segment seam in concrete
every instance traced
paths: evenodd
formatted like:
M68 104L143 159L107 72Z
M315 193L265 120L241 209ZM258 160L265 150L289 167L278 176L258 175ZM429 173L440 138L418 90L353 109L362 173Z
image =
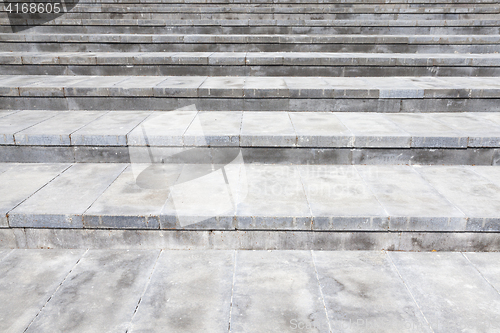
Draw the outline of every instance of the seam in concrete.
M93 122L98 120L110 112L111 111L104 111L103 114L96 118L92 120L87 123L76 129L68 135L70 140L70 145L71 143L71 135L75 133L75 132L92 123Z
M54 117L59 114L56 112L54 112L54 115L47 118L39 121L39 122L32 124L32 125L22 129L17 132L13 133L13 140L15 145L17 145L16 138L15 139L15 134L16 134L30 128L35 126L50 119Z
M9 219L9 213L27 200L35 194L41 190L65 172L74 165L74 163L70 164L70 165L55 176L49 181L31 194L23 200L9 210L6 214L7 222L9 226L9 227L13 228L10 226Z
M318 286L323 304L325 311L325 313L330 333L333 332L331 326L328 314L328 309L327 309L325 301L323 292L322 291L321 284L319 279L319 275L317 269L316 262L315 264L314 251L312 250L310 250L311 255L314 268L316 277L317 278Z
M464 214L464 218L466 219L466 223L470 222L469 221L469 216L462 211L462 209L456 205L451 202L448 198L435 187L434 187L428 179L422 174L415 169L415 167L419 167L419 165L415 166L416 165L413 165L409 167L419 176L433 189L442 197L460 212L463 214Z
M148 280L140 297L133 314L131 318L128 326L125 332L126 333L128 333L131 327L133 319L135 316L137 312L141 302L148 288L155 270L160 257L163 252L162 248L160 250L154 264L150 274Z
M424 314L411 291L403 278L396 265L392 259L391 255L387 251L383 251L389 259L389 260L396 271L399 277L400 278L411 297L415 304L419 310L422 316L428 325L431 331L431 332L435 333L431 325Z
M87 249L84 253L71 269L61 282L57 287L50 297L48 299L45 304L41 307L39 311L28 325L24 331L23 332L23 333L27 331L32 324L40 314L46 306L54 296L72 272L89 251L89 249Z
M310 225L310 230L313 230L314 225L313 224L314 220L314 216L312 212L311 206L308 199L304 184L301 174L297 167L298 166L293 166L296 172L298 173L299 179L301 183L304 194L304 196L306 200L310 214L310 220L311 218Z
M128 133L125 134L125 137L126 147L131 147L129 144L128 139L129 141L129 134L138 127L143 125L144 122L154 114L155 114L155 111L153 111L148 115L128 132ZM146 146L149 146L149 144L147 140L146 141ZM143 129L143 134L144 132L144 127Z
M129 164L125 164L125 165L121 171L108 185L96 198L85 210L81 215L82 222L83 226L83 229L85 229L85 225L83 223L85 213L89 210L92 206L103 194L122 174L130 165L130 162Z
M286 112L287 115L289 119L295 134L295 146L298 146L298 135L293 122L290 116L290 112ZM285 83L286 85L286 80Z
M482 273L477 267L467 256L464 252L461 252L461 253L465 258L476 270L487 283L499 294L500 294L500 291L497 289L496 289L494 285L490 283L490 282Z
M234 258L233 275L231 292L230 305L229 317L228 326L228 332L232 331L231 330L231 321L233 305L234 289L236 272L237 256L238 251L236 249L234 252Z

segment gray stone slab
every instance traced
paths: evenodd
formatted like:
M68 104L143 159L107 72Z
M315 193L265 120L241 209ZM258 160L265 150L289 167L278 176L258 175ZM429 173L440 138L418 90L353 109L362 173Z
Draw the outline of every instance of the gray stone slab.
M155 146L184 146L183 136L189 126L193 121L197 113L193 105L193 110L180 110L165 112L156 112L150 115L146 120L142 122L127 135L127 141L129 145L146 146L144 145Z
M152 113L150 111L112 111L95 120L71 134L71 145L81 145L85 146L89 145L98 146L127 146L127 135Z
M297 136L297 146L302 147L352 147L354 138L351 132L340 121L333 113L325 112L326 113L308 112L290 112L289 116L291 120Z
M47 76L47 79L39 82L31 83L19 84L19 90L20 96L41 97L65 97L64 87L70 85L79 83L88 79L84 76L80 76L62 75L60 76Z
M99 331L112 332L125 332L143 293L148 283L158 257L159 250L140 251L136 250L124 251L106 251L90 250L81 260L33 322L26 332L53 332L58 331L85 332Z
M430 185L417 173L409 166L367 166L357 165L355 167L383 206L390 218L389 229L396 231L464 231L466 227L466 217L463 212L458 209Z
M238 97L240 98L244 97L243 90L245 82L245 77L208 77L199 87L198 92L200 97L227 97L234 98Z
M438 333L463 331L492 333L498 332L500 325L496 319L500 309L500 294L487 282L461 253L399 253L393 252L389 254L396 266L402 278L434 332Z
M485 178L494 184L500 187L500 168L493 166L478 166L474 165L474 166L469 167L470 170L481 176Z
M237 253L235 281L233 291L230 332L296 332L299 327L307 327L309 332L329 332L329 327L312 259L311 252L301 251L258 252L242 251Z
M472 264L487 281L491 285L495 288L497 292L500 292L500 253L487 253L473 252L463 253L463 254Z
M476 115L473 113L434 113L431 117L462 133L463 135L468 137L468 147L498 147L500 144L500 125L496 124L489 120Z
M154 96L159 97L167 97L171 96L176 97L198 97L198 89L207 78L208 77L202 76L191 76L189 77L166 77L166 80L162 82L154 87Z
M105 114L107 112L91 111L66 111L58 112L55 116L35 125L20 131L15 134L14 137L17 145L39 145L43 146L52 145L70 145L71 142L70 138L71 134L94 120Z
M143 97L154 96L153 87L163 82L166 78L161 76L157 77L151 76L147 77L135 76L121 81L113 85L109 88L109 92L110 96L130 96L134 97L138 96Z
M2 118L9 115L19 112L20 111L10 110L2 110L4 111L0 111L0 118Z
M0 262L0 292L3 300L0 304L0 331L8 333L24 332L33 320L50 299L53 294L68 275L85 251L81 250L15 250Z
M318 230L386 230L388 226L387 214L377 199L363 181L353 166L321 165L317 166L309 165L297 165L306 195L313 217L313 229Z
M4 117L0 118L0 144L15 144L14 134L53 117L58 113L55 111L23 111L14 113Z
M424 147L429 148L435 147L444 148L450 147L457 148L463 148L467 147L467 142L468 136L461 131L449 127L447 122L442 123L438 121L432 116L428 114L409 114L403 113L391 114L387 113L385 116L403 130L407 132L412 136L411 141L411 146L420 148Z
M287 113L283 112L244 112L243 115L242 125L240 139L240 146L256 146L279 147L291 147L296 146L297 139L296 134L291 121Z
M234 217L237 204L243 199L238 188L246 179L242 169L244 167L241 152L231 161L227 161L227 164L184 164L176 179L170 182L170 195L161 212L161 229L218 229L227 230L234 229Z
M2 165L5 169L0 175L0 227L7 227L9 226L6 214L49 182L71 165L67 164L18 164L10 163L6 165Z
M472 231L495 230L500 230L500 221L499 217L500 205L500 186L495 185L487 179L481 176L466 166L435 166L431 167L423 166L413 167L435 188L452 203L462 211L469 219L467 223L467 229Z
M162 208L169 195L168 176L172 174L176 177L181 166L173 164L159 164L155 165L134 163L132 166L128 166L123 172L104 192L83 215L83 225L87 228L123 228L146 229L159 229L159 216ZM145 181L151 184L155 184L155 188L149 188L144 185ZM152 169L156 168L155 172L144 171L148 168Z
M268 97L278 98L289 97L289 90L285 81L284 78L274 77L246 77L244 85L244 94L245 98L270 98Z
M242 112L232 111L221 112L215 111L208 112L199 112L190 125L184 134L184 146L240 146L240 135L242 120Z
M47 185L9 213L9 223L11 227L49 227L72 228L83 228L82 215L91 205L118 176L125 169L126 165L122 164L99 164L85 163L83 164L75 164Z
M392 122L382 114L376 113L360 113L351 112L347 113L334 113L340 120L354 135L354 147L376 147L380 148L383 147L387 148L391 147L404 148L409 148L411 145L411 138L410 134L402 129Z
M19 85L27 85L43 81L48 79L50 77L39 75L7 75L2 77L0 81L0 96L20 96L19 89Z
M322 78L316 77L285 77L284 79L289 90L289 94L291 98L329 98L333 97L331 85Z
M164 251L160 256L148 288L143 297L128 332L170 332L174 333L205 332L227 332L229 324L235 255L235 251L198 251Z
M334 332L432 332L413 299L385 252L327 252L320 251L312 253L316 267L330 323L330 330Z
M64 87L64 95L67 97L74 97L79 96L83 97L88 96L110 96L109 88L115 84L128 79L128 76L86 76L85 80L74 83L68 84Z
M239 229L264 229L311 230L311 214L299 173L295 166L285 165L269 165L245 164L241 171L241 179L238 191L238 203L236 214L237 225Z

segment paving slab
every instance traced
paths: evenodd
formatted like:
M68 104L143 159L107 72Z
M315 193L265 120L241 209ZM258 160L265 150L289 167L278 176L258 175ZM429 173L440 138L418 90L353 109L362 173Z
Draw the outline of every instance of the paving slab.
M407 114L399 113L397 114L386 114L385 116L403 130L407 132L412 136L411 141L411 147L422 147L459 148L465 148L468 144L466 135L461 131L449 127L446 122L442 123L437 121L431 116L427 114Z
M71 136L71 145L94 146L127 146L127 135L152 113L152 111L111 111L76 131Z
M199 96L202 97L224 97L235 98L237 97L242 98L244 95L243 90L245 83L245 77L208 77L201 85L198 90Z
M275 112L271 113L265 112L244 112L243 117L241 130L240 143L241 146L267 146L271 147L288 146L295 146L297 141L296 134L289 116L284 112Z
M85 212L83 218L83 224L85 228L121 228L158 229L160 212L168 197L169 193L168 187L146 188L141 185L141 180L140 175L146 168L155 166L148 164L136 164L129 166L123 172ZM156 178L148 180L160 184L165 181L166 175L158 173ZM176 169L178 165L160 165L157 166L166 169Z
M464 166L435 166L431 168L427 166L414 166L414 169L420 173L427 181L468 217L467 230L476 231L488 231L500 230L500 222L498 214L500 210L500 186L495 185L486 178L476 173L471 169ZM496 167L491 167L494 171Z
M409 166L367 166L357 165L356 169L383 206L390 217L389 230L400 231L465 230L467 221L464 213L451 203Z
M234 218L237 205L244 197L245 193L240 192L239 186L246 181L244 170L243 159L240 153L234 160L227 164L184 164L177 179L170 187L170 195L161 211L161 229L210 229L235 230Z
M89 164L74 164L42 189L31 196L25 201L14 209L9 214L9 226L14 227L49 227L72 228L83 228L82 215L91 205L118 176L125 169L126 165L122 164Z
M64 87L64 95L67 97L74 97L79 96L83 97L88 96L96 96L105 97L110 96L109 87L114 85L129 78L128 76L86 76L84 80L69 84Z
M330 331L339 332L433 332L423 316L390 260L385 252L337 252L315 251L313 256L330 324Z
M489 253L473 252L462 253L472 264L493 288L498 292L500 292L500 253L496 252Z
M310 251L283 251L261 252L242 251L237 253L235 281L234 282L230 328L229 332L296 332L298 327L307 327L309 332L329 332L329 327Z
M290 112L289 115L295 131L297 135L297 146L302 147L352 147L354 138L352 134L347 128L333 113L327 112L323 113L309 112Z
M388 226L387 214L377 199L361 178L354 167L350 166L320 165L322 166L301 165L297 166L313 218L313 230L386 230Z
M135 76L121 81L113 85L109 90L110 96L129 96L136 97L134 96L146 97L154 95L153 91L153 87L166 80L166 78L161 76L157 77L145 77Z
M128 332L170 332L174 333L205 332L227 332L229 324L233 279L235 264L235 251L195 251L163 251L158 261L148 287L134 316Z
M85 250L15 250L0 262L0 293L2 297L0 304L0 331L8 333L15 333L24 332L39 313L85 252Z
M71 134L91 122L107 113L108 112L90 111L63 111L57 113L55 116L30 127L15 133L14 137L17 145L38 145L42 146L53 145L71 145Z
M7 164L2 164L3 171L0 175L0 227L9 227L8 220L6 216L9 212L53 179L70 166L70 164L19 164L9 163Z
M379 148L386 147L409 148L411 145L411 135L392 122L382 114L362 113L336 113L335 114L340 120L354 135L354 141L353 145L356 147L375 147Z
M236 220L239 229L275 229L310 230L312 217L298 170L295 166L285 165L266 165L246 164L242 169L242 179L239 185L238 194L239 199L236 211Z
M25 129L42 122L52 117L56 116L57 112L55 111L20 111L0 118L0 144L15 144L15 139L14 135L18 132Z
M30 326L26 332L90 332L94 331L117 332L125 332L140 301L141 296L149 281L159 254L159 250L149 250L109 251L90 250L80 261Z
M199 112L194 119L184 134L184 145L189 146L240 146L240 134L242 123L243 112L233 111L220 112L216 111L212 111L208 112Z
M165 146L183 146L184 144L183 136L189 126L193 121L197 113L193 105L194 110L180 110L165 112L156 112L152 114L126 135L128 144L134 146L134 145Z
M500 308L500 295L481 275L461 253L399 253L393 252L388 254L393 261L406 285L434 332L438 333L463 331L492 333L498 331L500 327L497 318Z
M198 89L207 78L208 77L191 76L193 77L169 77L165 80L153 88L154 92L154 96L159 97L166 97L170 96L179 97L198 97Z
M468 138L468 147L487 147L498 146L500 143L500 125L476 115L472 113L450 114L441 114L437 113L432 115L433 118L458 131Z

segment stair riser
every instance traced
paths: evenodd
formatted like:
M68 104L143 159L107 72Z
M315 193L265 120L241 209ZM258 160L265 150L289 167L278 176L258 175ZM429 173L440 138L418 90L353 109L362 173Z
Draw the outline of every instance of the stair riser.
M401 99L397 98L387 99L342 98L328 99L258 98L254 99L230 98L169 98L147 97L72 97L64 98L42 97L0 97L0 110L150 110L169 111L195 104L199 111L232 111L236 110L243 111L303 111L374 112L459 112L467 111L476 112L500 112L500 99L491 98L485 99L442 98L438 99Z
M386 148L360 148L356 149L342 148L275 148L237 148L242 154L245 164L274 164L287 165L291 164L304 165L398 165L474 165L495 166L500 165L500 149L496 148L459 149L433 148L418 148L408 149ZM108 146L28 146L0 145L0 163L107 163L131 163L129 147L121 146L112 147ZM190 151L194 148L183 148L153 147L151 149L154 156L153 162L149 158L142 160L134 158L135 163L213 163L210 159L200 159L198 156L181 160L177 158L172 158L173 152ZM199 155L204 156L235 149L233 148L196 148L197 152L205 150L209 152Z
M473 27L312 27L290 26L276 27L270 26L266 27L260 26L247 27L217 26L169 26L165 27L161 26L115 26L97 25L93 26L89 25L85 26L77 25L44 25L34 26L18 25L12 26L8 25L0 26L0 33L10 33L14 31L22 31L26 33L74 33L97 34L105 31L109 33L132 34L272 34L338 34L401 35L465 35L469 34L474 35L493 35L500 34L500 26L486 27L475 26Z
M2 42L0 45L0 50L40 52L109 52L113 51L132 52L228 52L236 51L245 52L340 52L395 53L489 53L500 52L500 44L462 45L431 45L417 44L413 45L403 44L305 44L296 44L292 43L288 44L265 44L241 43L233 44L227 43L223 44L209 43L205 44L201 43L191 44L186 43L178 44L168 43L128 44L112 43L114 44L95 43L57 43L52 42L38 43L22 43Z
M156 66L152 65L135 65L128 68L126 63L121 65L66 65L0 65L0 72L5 75L23 75L27 73L35 75L92 75L103 76L126 75L140 76L144 75L151 76L312 76L335 77L354 77L358 76L373 77L408 76L472 76L491 77L500 76L500 67L451 67L431 66L427 67L405 66L398 67L392 66L283 66L235 66L171 65Z

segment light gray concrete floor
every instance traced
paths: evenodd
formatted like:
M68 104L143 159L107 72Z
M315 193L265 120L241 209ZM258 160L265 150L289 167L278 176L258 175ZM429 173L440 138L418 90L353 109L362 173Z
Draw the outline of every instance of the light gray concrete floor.
M144 250L21 250L0 250L0 331L6 333L37 332L183 332L383 332L387 333L416 332L448 333L453 332L497 333L500 329L498 317L500 310L500 253L434 252L339 251L169 251L156 249Z

